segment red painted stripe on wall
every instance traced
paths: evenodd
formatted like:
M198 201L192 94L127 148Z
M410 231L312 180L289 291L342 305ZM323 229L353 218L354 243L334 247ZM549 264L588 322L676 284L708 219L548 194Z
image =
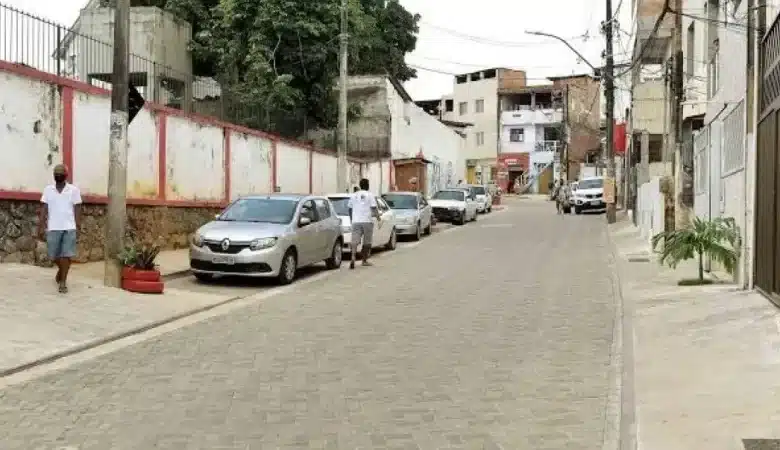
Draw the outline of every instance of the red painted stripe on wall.
M272 157L271 165L272 163L271 172L271 181L270 192L276 192L276 188L278 184L277 181L278 180L277 175L278 162L277 153L277 142L279 142L275 139L271 141L271 159Z
M231 130L226 127L223 130L224 140L223 145L224 155L224 198L226 203L229 203L231 199L231 141L230 136Z
M62 141L61 145L63 162L68 168L70 181L73 182L74 167L73 164L74 160L73 153L74 105L74 90L69 87L63 87L61 94L62 110Z
M163 200L164 201L167 197L167 120L167 116L164 112L160 111L157 114L158 136L158 199Z

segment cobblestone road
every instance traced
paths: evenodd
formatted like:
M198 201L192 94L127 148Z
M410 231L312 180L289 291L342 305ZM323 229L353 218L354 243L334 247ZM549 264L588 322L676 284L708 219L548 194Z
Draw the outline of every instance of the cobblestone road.
M556 216L550 202L517 202L509 211L482 218L476 223L428 239L416 248L379 259L375 268L341 271L318 283L309 283L245 309L190 326L0 392L0 449L148 450L153 449L473 449L601 449L614 304L608 266L608 250L603 216Z

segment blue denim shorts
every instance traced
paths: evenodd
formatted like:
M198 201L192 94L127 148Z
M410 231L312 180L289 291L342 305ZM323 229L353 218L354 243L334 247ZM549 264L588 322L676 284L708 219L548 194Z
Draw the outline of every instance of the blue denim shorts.
M74 258L76 255L76 230L53 230L47 232L47 245L49 258L53 260L61 258Z

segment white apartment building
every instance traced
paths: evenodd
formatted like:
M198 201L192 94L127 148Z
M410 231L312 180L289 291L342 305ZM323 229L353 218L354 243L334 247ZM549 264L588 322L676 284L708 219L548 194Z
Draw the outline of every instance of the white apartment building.
M493 68L454 76L452 94L444 97L441 102L440 118L447 121L467 123L471 125L466 133L464 156L466 160L467 180L471 183L487 183L497 180L497 161L499 142L499 116L498 93L500 89L515 86L524 86L526 82L526 74L522 71L500 68Z
M515 177L522 176L523 184L529 186L531 192L546 193L548 185L560 171L560 156L563 145L561 141L564 117L562 92L551 85L549 86L536 86L502 91L500 98L501 115L500 122L499 160L520 162L527 161L527 167L507 164L509 186L513 185Z

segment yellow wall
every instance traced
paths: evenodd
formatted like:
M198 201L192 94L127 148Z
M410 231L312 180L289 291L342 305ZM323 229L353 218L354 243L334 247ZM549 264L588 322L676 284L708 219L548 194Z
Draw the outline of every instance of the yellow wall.
M467 170L467 182L468 184L472 184L476 183L476 168L474 167L468 167Z

